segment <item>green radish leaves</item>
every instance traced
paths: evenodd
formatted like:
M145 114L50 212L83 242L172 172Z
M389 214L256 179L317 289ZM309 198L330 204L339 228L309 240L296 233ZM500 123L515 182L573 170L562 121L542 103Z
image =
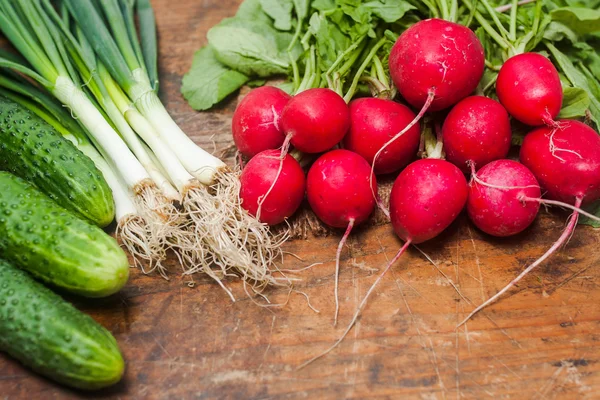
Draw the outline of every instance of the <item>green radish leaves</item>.
M282 33L270 27L266 27L262 24L233 18L224 21L209 31L207 36L209 43L214 50L218 60L224 64L244 74L262 77L287 73L290 61L286 51L287 45L291 41L292 35L287 33Z
M591 219L585 216L581 216L579 222L581 224L583 224L591 226L595 228L600 228L600 222ZM597 202L587 207L585 207L585 210L596 216L600 217L600 202Z
M560 23L579 35L584 35L596 32L600 32L600 11L594 9L579 7L566 7L564 8L560 8L553 10L550 14L552 20Z
M416 9L414 6L402 0L389 0L385 1L370 1L364 4L363 6L379 18L388 23L393 23L401 19L408 11Z
M389 83L387 61L393 40L377 46L384 38L386 31L399 32L426 15L416 16L417 7L407 0L244 0L234 17L225 19L208 31L209 50L203 50L195 55L192 71L186 75L182 91L193 100L192 107L199 109L205 109L226 96L225 92L242 84L242 75L249 80L283 75L290 79L292 93L314 87L329 87L352 98L356 90L368 89L365 81L378 83L376 87L385 87L388 92L392 93ZM195 78L198 74L197 65L210 65L218 76L227 77L234 71L238 73L232 83L224 91L222 79L208 80L202 77ZM376 54L369 55L372 49L376 49Z
M211 47L206 47L197 51L194 57L191 69L183 78L182 93L192 108L199 110L207 110L238 89L247 82L249 78L247 76L226 67L217 60Z
M581 69L577 67L569 57L552 44L548 42L546 45L550 52L557 66L568 79L574 87L582 89L586 91L590 100L590 105L589 109L591 118L598 127L600 120L600 98L595 96L597 82L595 81L594 77L588 77Z
M564 94L562 108L559 115L559 118L581 118L586 116L586 111L588 110L591 103L588 93L584 89L571 87L567 87L562 89Z
M292 27L292 13L294 6L292 0L261 0L260 2L262 7L266 14L270 16L274 21L274 27L279 30L285 31L289 31Z

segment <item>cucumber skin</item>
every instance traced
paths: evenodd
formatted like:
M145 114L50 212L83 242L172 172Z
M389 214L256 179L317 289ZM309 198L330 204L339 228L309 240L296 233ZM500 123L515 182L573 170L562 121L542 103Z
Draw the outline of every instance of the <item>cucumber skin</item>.
M126 255L115 240L98 227L77 217L61 207L24 180L6 172L0 172L0 257L28 271L40 280L71 292L88 297L104 297L117 292L123 287L129 277L129 263Z
M115 208L112 193L104 178L93 162L44 120L26 108L0 95L0 170L8 171L32 183L40 190L63 207L102 227L109 225L114 220Z
M87 315L82 313L55 293L36 281L24 271L19 270L3 260L0 260L0 350L4 351L35 371L56 381L76 388L92 390L102 388L117 383L122 377L124 370L124 361L114 337L104 328Z

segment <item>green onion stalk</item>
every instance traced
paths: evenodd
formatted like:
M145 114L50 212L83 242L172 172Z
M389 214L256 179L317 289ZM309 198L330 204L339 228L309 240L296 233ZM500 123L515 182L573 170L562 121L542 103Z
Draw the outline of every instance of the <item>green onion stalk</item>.
M231 171L224 162L196 145L172 119L157 95L158 81L156 63L156 41L153 15L148 0L137 0L140 31L148 33L140 43L135 27L133 2L125 0L103 0L96 3L89 0L63 0L65 7L98 59L94 70L120 115L149 148L180 196L183 218L178 220L180 234L167 240L178 256L186 274L205 272L220 283L224 276L238 276L251 283L258 292L269 284L278 284L279 278L274 278L272 267L281 255L280 247L286 237L273 236L268 227L247 213L241 206L239 195L240 185L238 171Z

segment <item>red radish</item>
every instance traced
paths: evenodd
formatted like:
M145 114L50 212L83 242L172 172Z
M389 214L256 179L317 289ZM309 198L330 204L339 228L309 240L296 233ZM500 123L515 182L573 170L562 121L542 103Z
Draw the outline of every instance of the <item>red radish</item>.
M459 167L464 172L470 171L469 161L474 163L476 167L481 167L495 160L505 158L510 150L511 142L511 129L509 116L505 108L498 102L489 98L481 96L471 96L462 100L454 106L446 118L442 129L443 145L447 160Z
M559 128L541 127L536 129L526 135L520 153L520 161L529 168L537 178L543 189L547 191L548 197L552 199L572 204L579 198L583 204L588 204L600 198L600 136L593 129L581 122L572 120L558 121Z
M241 186L240 193L243 208L262 222L271 225L275 225L282 222L295 213L304 198L306 182L304 172L298 162L288 153L280 164L280 150L266 150L253 157L246 165L240 177ZM277 181L273 186L277 176Z
M459 326L463 324L479 311L495 301L566 243L573 233L580 213L600 221L600 219L579 209L582 204L594 202L600 198L600 137L592 128L578 121L558 121L554 127L544 127L536 129L525 137L521 150L520 157L522 163L529 168L543 188L552 200L537 200L542 203L550 204L570 208L574 210L565 229L557 241L551 246L549 250L529 266L518 276L495 295L471 312ZM524 198L535 202L536 199Z
M537 201L527 201L523 199L541 199L541 190L535 177L527 167L515 161L503 159L494 161L486 165L477 172L472 171L467 208L469 217L478 228L487 233L494 236L503 237L518 234L528 227L536 219L541 203Z
M319 153L330 149L340 142L348 131L350 123L350 115L348 107L344 99L331 89L315 88L299 93L290 100L283 111L281 119L281 127L284 133L294 147L299 150L306 153Z
M253 90L240 102L234 113L232 121L232 130L234 142L241 154L248 157L252 157L262 151L270 149L277 149L283 145L285 137L280 128L279 122L284 108L291 96L282 90L271 86L264 86Z
M475 90L483 74L485 66L485 58L483 46L473 31L466 27L452 22L434 18L418 22L402 33L391 50L389 64L391 77L400 94L412 105L421 109L415 119L385 144L374 157L375 166L379 157L389 145L413 127L424 115L428 110L435 111L444 109L457 103Z
M417 244L430 239L438 235L454 221L464 207L467 200L468 189L466 180L463 173L455 166L447 161L436 159L424 159L413 162L401 172L394 184L390 199L390 209L392 224L396 233L405 243L395 256L378 277L359 305L350 323L340 338L329 348L324 352L302 364L301 368L324 356L334 349L345 338L356 322L369 297L391 267L401 256L411 244Z
M328 225L337 228L346 228L346 231L339 244L336 257L335 298L336 309L334 319L336 324L339 307L337 291L338 291L339 262L342 249L354 226L366 221L376 206L371 192L376 192L376 181L371 172L369 164L359 155L347 150L333 150L321 156L313 165L309 171L307 179L307 198L312 209L319 219Z
M416 244L429 240L437 236L453 222L464 207L467 200L468 186L463 173L455 166L447 161L436 159L424 159L413 162L400 174L394 184L390 197L390 215L392 224L396 233L401 239Z
M402 33L391 50L389 64L392 79L403 98L415 107L420 108L431 102L429 109L435 111L444 109L455 104L475 90L484 72L485 59L483 46L473 31L466 27L452 22L434 18L418 22Z
M562 107L563 91L558 72L549 59L537 53L524 53L512 57L505 62L501 68L496 83L496 92L500 101L512 116L518 120L528 125L535 126L546 124L552 126Z
M408 107L393 101L376 98L362 98L350 102L350 114L351 122L350 129L343 142L345 148L362 156L371 164L378 150L398 132L408 125L416 116ZM420 135L419 125L415 125L400 138L388 146L385 152L381 154L374 168L376 174L392 173L406 166L416 154L419 145Z

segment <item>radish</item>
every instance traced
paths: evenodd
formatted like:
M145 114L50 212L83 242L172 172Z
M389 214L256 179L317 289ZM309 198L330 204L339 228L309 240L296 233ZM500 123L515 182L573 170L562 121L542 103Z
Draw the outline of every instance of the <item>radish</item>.
M468 197L468 188L466 180L462 172L455 166L447 161L436 159L424 159L413 162L400 174L394 184L390 197L390 218L396 234L403 240L414 244L418 244L436 237L452 223L464 207Z
M393 186L390 198L390 207L391 221L396 233L405 243L372 285L358 307L350 323L340 338L327 350L299 366L300 369L332 351L345 338L356 322L369 297L391 267L401 256L411 244L418 244L433 238L438 235L454 221L466 204L468 193L467 182L462 172L455 166L447 161L436 159L423 159L412 163L400 173ZM310 171L309 173L309 194L310 192Z
M407 107L393 101L376 98L363 98L352 101L349 106L351 123L350 129L343 142L345 148L360 155L372 164L376 153L388 140L405 127L415 118L415 114ZM419 145L420 135L419 126L415 125L400 138L388 146L387 150L381 154L374 168L376 174L392 173L406 166L416 154Z
M284 144L285 136L281 130L279 121L284 108L291 96L279 88L269 86L265 86L253 90L241 101L233 115L232 124L233 139L240 153L247 157L252 157L265 150L279 148Z
M282 222L296 212L304 197L306 182L304 172L298 162L288 153L280 164L280 150L265 150L252 158L245 167L240 177L241 186L240 191L240 197L242 201L242 207L252 215L257 217L260 221L269 225L275 225ZM277 176L277 182L273 184Z
M486 165L476 173L473 165L472 178L470 184L467 206L468 215L473 223L481 230L491 235L501 237L514 235L523 231L533 222L537 215L540 207L540 201L525 201L525 199L541 199L541 190L535 177L527 167L515 161L503 159L494 161Z
M563 120L558 122L560 128L544 127L537 128L525 137L520 154L520 161L531 170L547 193L549 198L571 204L577 203L588 204L600 198L600 136L593 129L581 122L572 120Z
M391 50L389 64L392 79L403 98L415 107L433 111L441 110L453 105L474 91L483 75L485 63L483 46L473 31L466 27L452 22L434 18L418 22L402 33Z
M501 103L513 117L525 124L533 126L546 125L552 126L562 107L563 91L558 72L549 59L537 53L524 53L509 58L501 67L496 84L496 92Z
M485 66L485 59L483 46L473 31L466 27L449 21L434 18L418 22L402 33L391 50L389 61L390 74L397 89L407 102L420 109L419 114L408 125L382 146L375 156L373 165L377 164L378 159L388 146L412 128L424 115L427 111L437 111L452 106L475 90L483 74Z
M522 145L520 156L521 162L528 167L551 199L547 200L523 198L527 200L570 208L574 210L565 229L557 241L552 245L548 251L530 265L519 275L495 295L471 312L459 325L463 324L479 311L495 301L566 243L573 233L580 213L596 220L600 219L579 209L581 205L590 203L600 199L600 137L592 128L578 121L557 121L554 127L545 127L537 128L526 136Z
M465 172L469 171L469 162L474 163L476 167L481 167L492 161L505 158L510 150L511 142L511 129L509 116L505 108L498 102L489 98L481 96L471 96L462 100L454 106L446 118L442 129L443 145L447 160L456 165Z
M350 114L347 104L339 94L329 89L315 88L299 93L290 100L283 111L280 123L287 140L298 150L307 153L320 153L330 149L340 142L348 131L350 124Z
M309 171L307 179L307 198L312 209L319 219L328 225L337 228L347 228L338 246L336 257L335 288L335 305L334 326L337 321L339 308L338 295L338 284L340 257L342 249L354 226L366 221L375 208L375 202L371 192L376 192L376 179L372 175L369 164L359 155L347 150L340 149L331 151L321 156L313 165Z

